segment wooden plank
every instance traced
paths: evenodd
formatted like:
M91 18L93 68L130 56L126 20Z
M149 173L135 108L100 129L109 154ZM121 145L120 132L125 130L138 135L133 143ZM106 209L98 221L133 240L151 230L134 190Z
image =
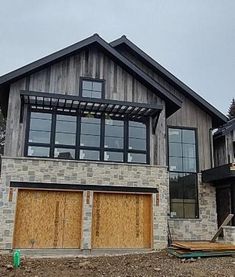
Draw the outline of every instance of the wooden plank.
M74 192L60 192L33 190L19 190L18 193L14 239L14 248L21 248L80 248L81 232L81 223L82 213L81 209L82 201L82 193Z
M167 252L179 258L190 258L207 257L214 257L227 256L231 256L235 255L235 251L208 251L210 252L196 251L191 252L189 251L183 251L172 248L168 248Z
M15 228L14 243L14 248L53 248L61 246L62 242L62 235L59 236L60 231L62 228L62 222L58 220L62 215L62 211L64 210L63 203L63 194L59 194L58 192L38 191L23 190L19 190L18 193Z
M82 193L80 192L66 192L65 195L65 207L63 224L63 248L80 248L81 240L81 232L82 210Z
M197 250L204 251L219 251L230 250L234 250L235 252L235 246L231 244L218 243L210 242L173 242L172 246L182 249L185 249L193 251Z
M151 199L151 195L128 194L94 193L93 213L92 234L92 248L151 248L151 206L152 208Z
M221 225L216 233L211 240L211 242L215 242L218 237L222 231L224 226L225 226L230 222L234 215L233 214L229 214Z

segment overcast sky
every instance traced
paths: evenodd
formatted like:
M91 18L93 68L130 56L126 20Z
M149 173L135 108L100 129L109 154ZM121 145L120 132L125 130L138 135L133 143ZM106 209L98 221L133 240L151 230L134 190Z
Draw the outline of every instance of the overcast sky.
M111 41L124 34L131 40L177 77L185 83L216 107L226 114L231 101L235 94L235 0L98 0L0 0L0 76L8 72L96 33L106 40Z

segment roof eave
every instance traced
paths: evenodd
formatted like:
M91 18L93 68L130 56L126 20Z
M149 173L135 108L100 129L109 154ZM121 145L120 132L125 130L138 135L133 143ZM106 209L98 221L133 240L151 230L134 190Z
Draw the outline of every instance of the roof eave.
M134 75L146 85L161 96L159 97L162 98L166 101L167 111L167 115L169 116L180 108L182 104L181 100L179 99L170 92L160 85L146 74L140 69L132 63L126 58L113 48L97 34L94 35L79 42L56 52L27 65L11 72L0 77L0 87L16 80L41 69L49 64L54 63L66 56L71 55L75 52L81 50L81 49L90 45L96 43L100 46L119 63L128 71Z

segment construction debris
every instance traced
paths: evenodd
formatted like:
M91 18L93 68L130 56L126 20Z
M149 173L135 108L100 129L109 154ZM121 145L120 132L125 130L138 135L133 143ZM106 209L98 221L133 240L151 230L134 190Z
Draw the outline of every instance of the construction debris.
M169 253L179 258L190 259L188 258L208 257L228 256L232 256L235 255L235 245L222 243L218 243L206 241L175 241L171 244L173 245L168 250Z

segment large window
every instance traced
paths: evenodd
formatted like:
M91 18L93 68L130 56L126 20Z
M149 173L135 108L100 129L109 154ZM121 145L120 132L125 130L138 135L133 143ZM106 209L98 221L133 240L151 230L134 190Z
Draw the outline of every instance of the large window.
M54 158L89 160L119 162L140 163L149 163L148 141L149 137L147 132L148 130L148 121L135 121L124 119L121 120L105 115L96 116L88 113L83 115L70 115L59 113L55 111L51 112L45 112L41 113L32 109L29 115L28 137L26 151L27 156L49 157Z
M170 182L170 197L171 217L184 218L198 218L198 207L197 184L197 154L196 135L196 131L193 129L189 129L169 128L168 131L169 153L169 160Z

